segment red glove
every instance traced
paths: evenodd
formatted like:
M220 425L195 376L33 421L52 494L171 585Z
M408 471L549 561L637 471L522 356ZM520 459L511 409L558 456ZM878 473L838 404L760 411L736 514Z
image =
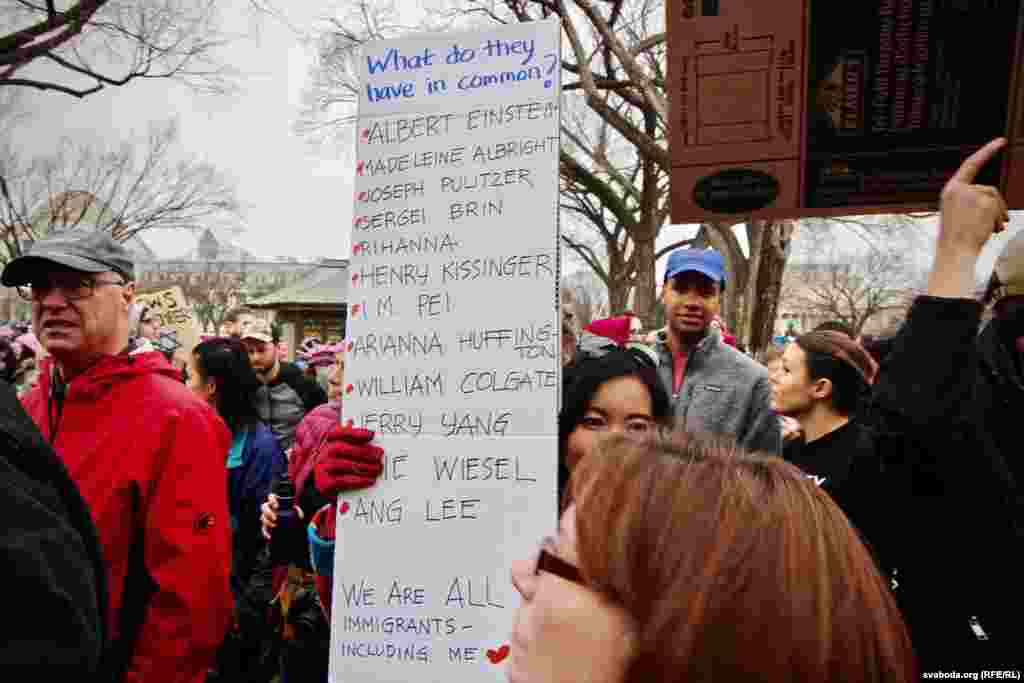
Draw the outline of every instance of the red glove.
M383 470L383 449L370 443L376 434L372 431L360 428L346 427L338 425L328 435L325 450L314 468L314 482L317 489L324 497L333 498L342 492L371 486L376 482Z

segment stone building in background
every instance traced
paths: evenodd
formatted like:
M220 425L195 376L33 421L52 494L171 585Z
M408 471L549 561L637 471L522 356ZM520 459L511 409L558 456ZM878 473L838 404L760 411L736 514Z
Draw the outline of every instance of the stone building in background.
M179 258L155 258L140 261L137 266L140 291L152 291L177 285L181 287L186 300L193 310L204 332L215 334L227 310L289 286L317 269L318 262L286 258L263 258L254 256L227 237L216 235L207 229L200 235L195 247Z

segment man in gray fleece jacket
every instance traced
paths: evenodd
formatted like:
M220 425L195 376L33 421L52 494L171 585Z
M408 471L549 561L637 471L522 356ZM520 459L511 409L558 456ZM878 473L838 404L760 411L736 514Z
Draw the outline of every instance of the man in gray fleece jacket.
M661 299L665 307L666 327L659 335L655 347L660 360L658 372L671 397L674 416L689 430L733 436L744 449L780 454L782 445L780 422L770 407L771 393L767 370L755 361L723 342L717 332L710 330L711 322L720 310L722 292L725 286L725 263L718 251L685 248L674 251L669 257Z

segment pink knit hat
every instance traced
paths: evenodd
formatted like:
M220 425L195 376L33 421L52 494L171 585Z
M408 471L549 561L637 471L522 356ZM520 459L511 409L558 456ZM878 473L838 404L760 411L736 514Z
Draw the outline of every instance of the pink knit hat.
M598 320L594 321L584 328L588 332L611 339L620 345L624 345L629 341L631 334L631 316L628 315Z

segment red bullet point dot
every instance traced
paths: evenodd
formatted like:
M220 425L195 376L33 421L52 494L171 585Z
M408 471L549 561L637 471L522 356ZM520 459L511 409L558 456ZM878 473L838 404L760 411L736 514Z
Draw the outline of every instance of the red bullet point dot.
M347 350L350 351L352 350L354 346L353 342L349 341L347 346Z
M353 385L352 384L348 384L346 388L346 393L351 394L354 389Z

